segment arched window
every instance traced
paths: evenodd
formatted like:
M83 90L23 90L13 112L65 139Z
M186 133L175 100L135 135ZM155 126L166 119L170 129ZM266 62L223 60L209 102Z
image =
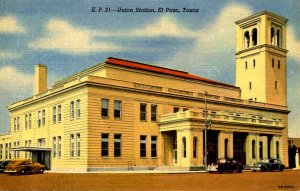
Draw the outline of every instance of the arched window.
M279 29L278 29L276 34L277 38L276 37L277 42L276 40L276 44L279 48L281 45L280 46L281 42L281 33Z
M197 137L194 137L193 140L193 157L196 158L197 156Z
M252 158L255 159L256 157L256 145L255 140L252 140Z
M257 30L255 27L252 31L252 46L256 46L257 44Z
M250 36L249 31L246 31L244 34L244 36L245 48L249 48L250 44Z
M182 138L183 144L183 157L186 158L186 138L184 137Z
M225 148L224 153L224 157L227 158L228 158L228 139L226 138L224 142L224 150Z
M275 45L275 30L273 26L271 29L271 40L270 38L271 42L271 45Z
M279 158L279 141L276 141L276 156L278 160Z

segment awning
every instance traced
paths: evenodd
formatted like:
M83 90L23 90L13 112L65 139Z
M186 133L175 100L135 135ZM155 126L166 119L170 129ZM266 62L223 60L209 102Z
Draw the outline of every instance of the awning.
M10 151L27 151L31 152L36 151L51 151L51 148L37 147L19 147L17 148L11 148Z

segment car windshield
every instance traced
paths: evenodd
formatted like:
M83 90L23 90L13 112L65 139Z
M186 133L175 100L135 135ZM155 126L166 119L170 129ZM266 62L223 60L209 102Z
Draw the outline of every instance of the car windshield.
M269 159L262 159L261 163L262 162L267 163L269 162Z

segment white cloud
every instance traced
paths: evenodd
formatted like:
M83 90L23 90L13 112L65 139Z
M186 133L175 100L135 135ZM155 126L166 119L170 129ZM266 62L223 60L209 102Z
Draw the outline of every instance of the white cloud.
M295 34L294 29L293 27L288 27L287 30L287 48L289 51L288 57L289 56L295 58L300 62L300 41L298 40L297 39Z
M51 19L47 25L47 33L46 37L39 39L28 44L29 47L37 49L57 50L63 53L70 54L83 54L92 52L103 51L117 51L122 49L122 48L112 43L104 42L100 42L94 39L97 32L82 28L76 28L66 21L58 19Z
M22 33L26 32L25 28L19 23L18 22L16 17L14 16L2 16L4 17L0 17L0 33Z
M141 29L136 29L129 33L130 35L135 36L151 37L164 36L186 37L196 36L195 35L196 33L192 31L188 30L178 24L174 18L167 16L162 16L157 20Z
M33 85L33 81L34 79L32 75L30 75L23 73L15 68L11 66L5 66L1 68L0 69L0 89L10 90L14 90L17 91L19 87L20 88L25 89L27 88L32 89Z
M22 58L22 54L21 53L17 53L10 51L0 51L0 59L3 60L5 59L10 60L14 60Z

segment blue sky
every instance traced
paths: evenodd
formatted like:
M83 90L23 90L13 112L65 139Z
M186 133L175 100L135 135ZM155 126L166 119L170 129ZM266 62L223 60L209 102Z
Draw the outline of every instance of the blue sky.
M300 75L300 13L300 1L294 0L265 0L233 1L201 0L193 1L189 0L181 1L172 0L168 1L155 0L151 1L134 0L126 1L99 1L95 0L85 1L44 1L38 0L28 1L0 0L0 7L0 133L6 133L9 128L9 117L5 106L20 99L32 96L34 67L35 64L42 63L48 65L48 82L49 86L55 82L73 73L89 67L101 62L110 56L178 69L187 71L194 74L235 85L235 21L250 15L264 10L268 10L285 17L289 19L288 26L288 107L292 111L289 117L289 135L293 137L300 137L300 130L298 126L300 122ZM127 8L172 8L176 9L189 8L199 9L199 13L126 13L110 12L92 13L92 7Z

